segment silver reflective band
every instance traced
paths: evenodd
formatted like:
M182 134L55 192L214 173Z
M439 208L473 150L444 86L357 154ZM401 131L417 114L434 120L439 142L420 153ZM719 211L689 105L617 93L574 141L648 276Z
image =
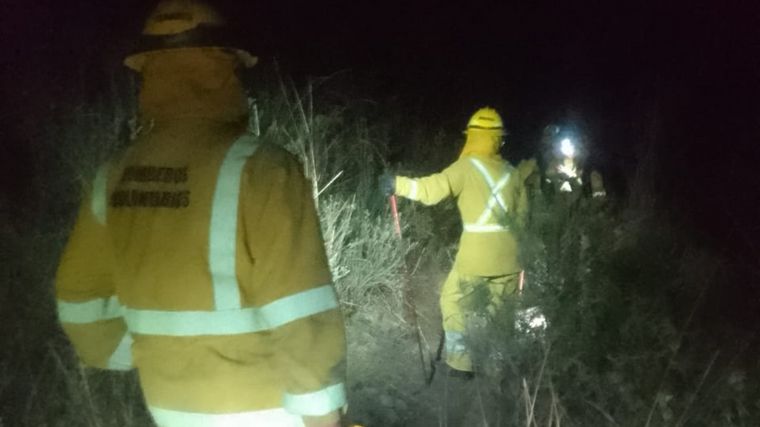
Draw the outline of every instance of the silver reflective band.
M113 370L129 370L133 368L131 349L133 341L131 334L127 332L123 337L113 354L109 357L107 364L107 368Z
M283 403L284 408L290 412L302 415L315 416L325 415L346 405L346 397L344 384L340 383L312 393L296 395L285 393Z
M410 191L408 196L406 197L412 200L417 200L418 190L418 184L416 180L410 180Z
M100 167L97 172L93 183L93 187L91 197L91 211L100 225L105 225L107 220L107 174L108 166L107 164Z
M77 303L60 300L57 301L58 315L62 323L84 324L123 317L123 308L115 296L108 298L99 298Z
M508 207L500 193L510 180L510 173L506 172L502 178L496 184L483 164L476 159L470 158L471 163L473 164L483 177L490 190L490 196L484 210L478 219L474 226L486 226L487 222L492 218L497 204L501 209L504 214L508 213ZM485 232L490 232L490 230L486 230ZM472 226L470 231L473 231ZM497 231L504 231L502 230L494 230Z
M491 191L491 199L489 199L489 204L495 198L502 209L506 212L509 209L499 193L508 182L510 175L509 171L505 173L498 183L495 183L485 167L481 162L471 157L470 161L479 171L486 181Z
M214 414L187 412L166 409L150 406L149 409L158 427L303 427L304 424L300 416L290 414L282 408L227 414Z
M214 306L216 310L232 310L241 308L240 294L236 274L236 262L238 206L242 171L248 158L255 153L257 146L254 136L246 134L240 137L229 149L221 166L218 178L213 200L209 234L209 266L213 282Z
M489 200L487 210L483 214L481 220L484 221L487 216L487 214L492 212L498 202L498 204L504 213L508 212L508 208L500 192L504 188L508 182L510 177L508 172L491 190L491 196Z
M602 197L606 196L606 192L604 191L595 191L597 192L593 192L592 197Z
M332 285L326 285L279 299L261 307L245 308L235 310L215 311L171 311L143 310L126 308L125 317L130 332L149 335L182 336L217 335L229 335L251 333L269 330L306 317L334 309L338 307L338 302Z
M453 353L462 353L466 352L466 348L464 340L464 335L459 332L449 331L445 331L445 342L446 352L450 354Z
M509 227L496 224L487 225L469 224L465 224L463 228L465 232L476 233L486 233L501 232L505 232L509 231Z

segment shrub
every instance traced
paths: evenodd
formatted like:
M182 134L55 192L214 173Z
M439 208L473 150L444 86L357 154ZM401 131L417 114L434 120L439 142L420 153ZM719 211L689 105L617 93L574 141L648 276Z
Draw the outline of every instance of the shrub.
M695 343L704 339L704 333L694 326L694 318L703 303L706 290L715 283L722 263L712 253L697 249L666 217L625 207L618 212L590 201L570 210L558 201L536 200L530 225L522 232L522 254L527 278L524 296L506 305L489 323L471 326L470 343L483 370L491 395L509 415L503 425L609 425L630 426L679 425L716 425L731 417L731 425L751 425L747 410L752 399L725 385L727 372L716 364L720 352ZM544 330L514 330L514 312L537 306L549 326ZM725 392L720 404L704 389L708 379ZM487 317L485 304L476 306L476 313Z

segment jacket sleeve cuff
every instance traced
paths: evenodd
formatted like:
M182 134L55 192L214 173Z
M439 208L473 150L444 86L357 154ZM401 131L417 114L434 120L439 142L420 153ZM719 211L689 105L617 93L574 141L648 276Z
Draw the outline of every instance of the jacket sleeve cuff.
M418 182L414 179L401 176L397 176L395 185L396 191L398 195L414 201L418 200Z
M283 407L289 412L293 414L305 416L321 416L340 409L346 405L346 395L345 388L343 383L339 383L311 393L301 394L293 394L285 393L283 401Z
M57 302L59 319L64 326L82 327L96 331L109 331L105 322L116 320L123 321L124 308L115 296L105 298L96 298L80 302L71 302L60 299ZM133 368L132 355L131 349L133 340L130 332L121 332L117 336L115 331L111 331L103 342L94 342L92 337L80 339L70 337L76 349L77 344L87 347L94 345L100 349L94 352L82 350L81 356L87 365L101 369L116 370L129 370ZM111 350L104 346L116 345L111 354L106 353Z
M58 313L60 321L64 323L83 324L91 323L123 317L123 308L116 297L109 298L98 298L80 302L70 302L59 299L57 302Z

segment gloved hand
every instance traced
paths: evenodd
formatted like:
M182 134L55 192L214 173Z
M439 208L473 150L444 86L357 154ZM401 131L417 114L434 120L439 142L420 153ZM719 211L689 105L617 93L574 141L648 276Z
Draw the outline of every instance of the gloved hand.
M387 197L395 194L395 176L385 170L378 178L378 186L380 193Z

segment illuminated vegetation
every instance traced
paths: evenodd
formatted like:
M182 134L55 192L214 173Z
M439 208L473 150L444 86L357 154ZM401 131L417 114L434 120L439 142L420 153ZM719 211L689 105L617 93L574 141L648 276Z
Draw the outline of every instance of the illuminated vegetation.
M407 270L417 305L425 350L433 353L439 337L437 289L448 270L459 227L452 202L428 209L402 202L403 242L394 234L386 201L375 192L375 176L386 167L420 174L434 171L450 162L460 138L423 128L405 137L406 155L401 164L386 164L394 128L403 125L398 111L380 114L385 106L327 97L330 81L296 90L292 85L275 80L259 91L252 128L275 136L302 159L307 175L313 180L331 265L346 314L349 331L349 385L352 415L368 426L451 425L456 418L467 425L540 426L757 426L760 401L757 360L749 347L750 333L727 323L715 298L725 280L743 279L733 263L696 244L689 229L651 204L633 203L647 198L633 192L628 200L613 200L605 207L584 204L570 214L548 201L534 202L531 224L523 231L523 254L528 280L522 300L473 330L472 343L485 375L467 384L450 382L447 401L442 367L430 388L424 385L413 327L401 318L401 297ZM80 187L90 180L97 164L123 144L129 133L132 109L119 98L79 107L49 123L40 139L35 203L3 219L2 273L7 284L4 297L13 302L14 311L1 325L5 352L0 371L0 426L150 426L134 375L82 370L56 324L51 279L75 211ZM511 312L533 306L540 307L550 325L544 332L518 332L512 327Z

